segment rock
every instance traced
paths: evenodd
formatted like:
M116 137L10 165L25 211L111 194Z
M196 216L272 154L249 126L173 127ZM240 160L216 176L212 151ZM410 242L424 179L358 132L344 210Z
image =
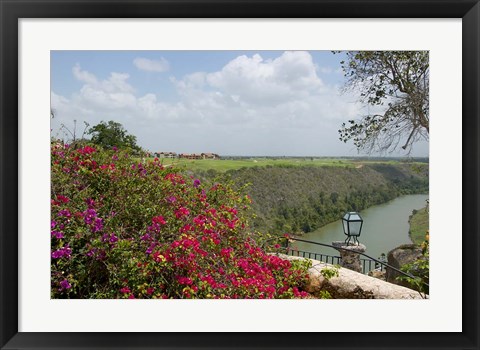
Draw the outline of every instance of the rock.
M383 280L385 280L386 273L385 271L377 270L372 270L368 273L368 277L369 276Z
M422 252L421 248L414 244L406 244L398 247L390 251L387 255L387 264L399 269L404 265L412 262L416 260L422 256ZM392 283L410 288L411 288L410 284L405 281L399 281L395 279L402 274L387 267L386 270L386 281Z
M320 291L328 291L334 299L423 299L417 291L390 283L384 281L380 279L371 277L342 267L338 268L336 266L312 259L307 259L312 261L312 267L308 270L309 274L309 283L306 287L306 291L314 295L318 295ZM333 277L329 279L325 278L321 272L324 268L333 269L338 269L338 277ZM276 254L281 258L289 260L306 259L301 257L290 256L282 254Z

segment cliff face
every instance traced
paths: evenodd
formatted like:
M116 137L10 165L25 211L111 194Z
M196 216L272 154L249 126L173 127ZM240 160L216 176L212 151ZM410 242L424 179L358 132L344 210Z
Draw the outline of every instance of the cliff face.
M252 220L256 229L278 232L308 232L340 218L345 211L358 211L373 205L384 203L403 194L424 193L428 192L428 164L407 164L374 164L357 167L315 167L305 166L297 167L273 166L246 168L226 172L225 174L210 173L205 175L211 179L215 176L220 176L222 180L231 179L238 187L249 184L245 191L252 197L254 211L257 217Z

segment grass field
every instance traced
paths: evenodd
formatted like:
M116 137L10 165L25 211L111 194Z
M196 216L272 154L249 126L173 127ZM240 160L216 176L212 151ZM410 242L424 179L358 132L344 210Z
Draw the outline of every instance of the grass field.
M201 170L205 171L212 169L218 172L224 172L230 170L234 170L246 167L285 166L285 167L308 166L327 166L342 167L359 168L363 166L363 164L382 163L394 164L399 162L390 160L382 162L374 161L359 161L348 159L322 158L312 158L308 157L302 158L279 158L275 159L269 158L255 158L229 159L206 160L171 159L165 158L159 160L165 165L175 164L181 168L184 167L191 170Z
M425 240L425 236L426 232L429 228L429 216L426 208L418 210L415 214L413 214L410 220L410 236L413 243L417 244L421 244Z

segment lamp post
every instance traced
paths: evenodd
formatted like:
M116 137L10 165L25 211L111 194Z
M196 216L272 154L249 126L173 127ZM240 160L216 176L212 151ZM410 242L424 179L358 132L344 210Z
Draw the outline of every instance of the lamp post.
M364 253L366 250L366 246L358 242L358 237L360 236L363 224L363 220L359 214L355 212L347 212L342 219L342 223L344 234L348 237L343 241L336 241L332 242L332 246L337 247L341 257L341 266L358 272L362 272L362 266L359 253ZM353 244L349 242L353 237Z
M354 243L359 244L358 237L360 236L363 224L363 220L361 216L356 212L347 212L342 219L343 229L344 233L347 237L345 240L346 245L349 245L352 238Z

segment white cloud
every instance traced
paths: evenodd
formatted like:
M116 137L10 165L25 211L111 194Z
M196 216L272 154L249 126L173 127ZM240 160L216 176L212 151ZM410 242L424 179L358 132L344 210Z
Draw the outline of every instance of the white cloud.
M320 122L344 119L355 115L359 107L356 103L347 103L349 96L339 96L337 87L326 85L317 74L317 68L309 52L296 51L284 53L274 60L264 60L258 53L250 57L242 55L229 62L219 71L210 73L197 72L186 76L182 80L171 79L186 105L191 108L191 113L195 115L202 112L212 124L240 124L245 127L251 125L259 128L286 127L305 128L314 127Z
M161 57L160 59L156 60L151 60L146 58L136 57L133 62L136 67L140 70L148 71L153 72L163 72L168 71L170 67L169 63L165 58Z
M80 66L78 63L73 67L72 71L76 79L85 83L92 84L97 84L97 80L96 77L92 74L86 71L82 71Z
M260 55L256 54L251 57L240 56L230 62L219 71L207 75L206 80L211 87L216 88L232 96L237 96L239 100L258 105L266 105L279 104L286 100L303 97L311 93L318 92L324 85L321 79L317 76L315 66L309 53L300 51L286 52L274 60L264 60Z
M135 90L127 81L129 78L129 74L112 72L108 78L104 80L100 80L93 74L85 70L82 70L79 64L76 64L72 70L74 77L78 80L84 83L79 92L73 95L73 101L77 107L81 106L83 110L90 110L100 112L107 110L115 110L127 108L134 108L136 104L136 98L134 94ZM55 102L52 99L52 104Z
M95 125L101 120L115 120L123 124L128 131L137 136L140 145L153 150L169 147L160 145L178 143L186 148L173 147L173 151L194 152L199 145L216 144L232 153L241 154L233 151L249 138L250 155L255 149L255 141L264 148L257 152L266 154L269 145L285 145L286 135L291 132L297 142L301 142L302 135L318 135L318 139L308 142L321 144L337 137L336 130L343 121L357 117L361 108L352 97L339 94L338 88L324 83L318 74L319 70L308 52L295 51L285 53L272 60L265 60L259 55L237 57L215 72L193 72L181 78L173 76L170 81L177 94L177 101L165 101L160 94L149 93L139 96L129 81L129 75L124 73L111 73L107 79L102 80L75 64L72 71L75 78L83 83L82 88L71 96L65 97L52 92L51 97L52 108L56 109L58 117L52 124L75 119ZM154 69L152 61L145 62L138 58L135 62L144 68ZM209 151L227 152L212 147ZM321 136L328 131L329 136Z

